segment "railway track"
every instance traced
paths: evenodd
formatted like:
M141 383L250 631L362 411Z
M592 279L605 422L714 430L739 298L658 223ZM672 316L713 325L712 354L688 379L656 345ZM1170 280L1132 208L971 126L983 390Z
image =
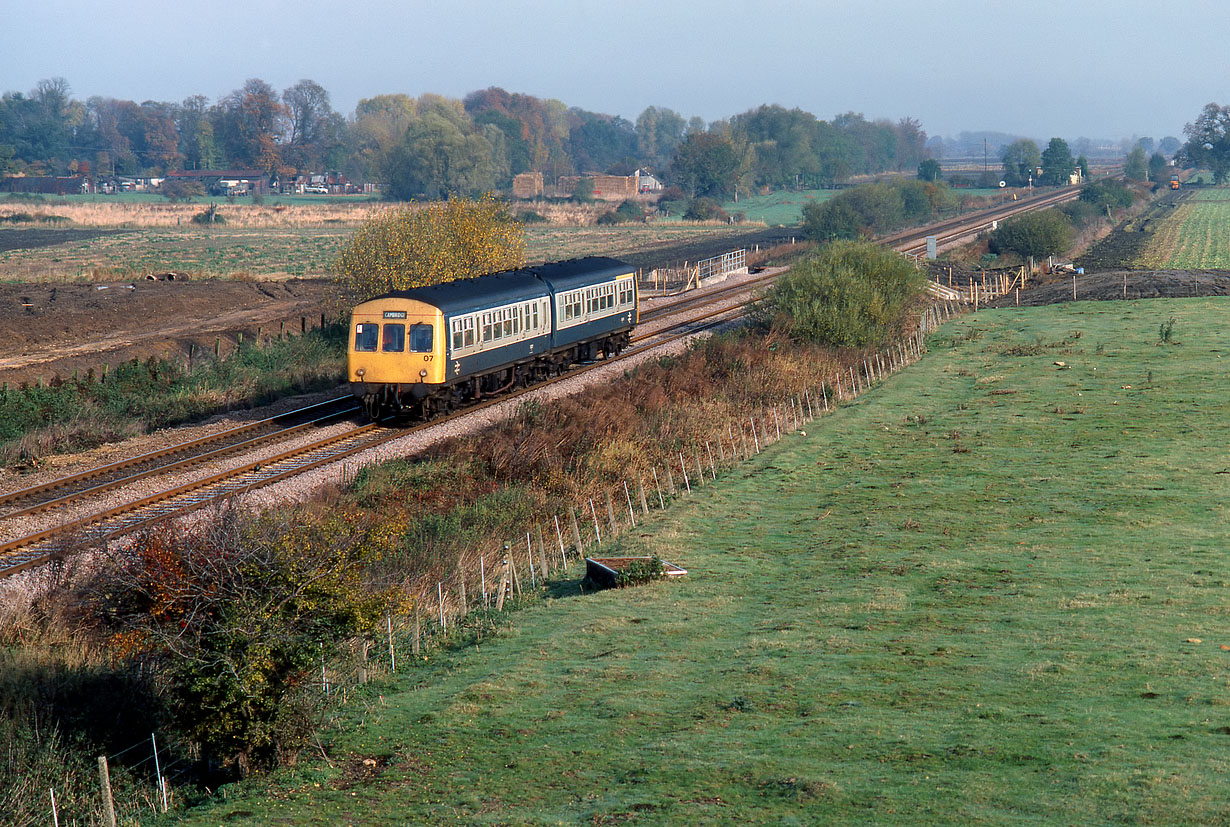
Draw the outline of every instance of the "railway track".
M745 295L774 277L770 274L703 296L689 295L646 312L646 322L685 312L690 316L661 330L636 336L630 349L619 357L579 366L563 376L487 400L443 418L400 428L373 423L305 443L277 455L241 465L77 518L0 544L0 579L88 548L95 548L160 521L222 503L235 496L340 460L461 416L465 416L576 376L723 322L740 311ZM340 398L255 423L2 496L0 504L16 506L0 518L1 522L62 507L154 477L183 473L193 467L268 445L360 411L351 398Z
M563 381L730 320L739 313L748 295L775 279L777 272L767 274L701 295L688 294L646 310L641 316L641 326L685 312L691 315L660 330L639 334L631 340L634 346L619 357L581 366L560 377L510 392L433 421L406 427L391 427L373 423L305 443L271 457L247 463L142 497L0 544L0 579L43 564L84 548L94 548L165 519L215 505L241 494L340 460L416 432ZM0 497L0 523L62 507L148 479L180 473L192 467L266 446L356 413L359 408L350 397L343 397L155 452ZM935 235L941 240L965 237L985 229L991 222L1033 209L1043 208L1078 197L1077 187L1018 202L962 219L955 219L881 238L880 242L909 254L924 250L927 236Z

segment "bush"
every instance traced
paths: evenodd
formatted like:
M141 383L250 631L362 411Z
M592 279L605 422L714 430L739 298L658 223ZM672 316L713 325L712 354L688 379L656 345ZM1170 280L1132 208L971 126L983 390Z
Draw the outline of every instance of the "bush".
M163 523L137 539L132 557L102 571L84 598L90 614L111 633L115 649L130 651L158 675L175 725L209 757L243 775L255 768L272 766L295 751L314 729L312 711L320 692L309 680L319 666L321 646L372 630L388 604L389 595L365 589L361 572L364 555L377 544L341 514L314 519L288 510L275 517L247 517L228 510L193 531Z
M219 214L217 204L211 203L205 210L193 216L192 222L198 224L207 224L209 225L225 223L225 218Z
M1083 202L1090 203L1099 208L1127 208L1133 204L1135 197L1132 189L1119 179L1104 178L1085 185L1080 191L1079 200Z
M920 271L909 261L895 252L870 242L839 241L825 246L817 253L805 258L779 279L762 300L753 305L750 314L754 323L763 330L779 330L794 340L838 347L866 347L885 343L903 330L908 309L921 295L925 280Z
M605 213L597 219L597 223L605 225L644 221L644 211L634 202L625 200L615 210Z
M1073 228L1063 213L1053 208L1018 216L1008 220L990 235L989 251L996 254L1013 253L1019 256L1039 258L1065 253L1073 243Z
M635 560L616 574L616 586L621 588L644 584L665 577L665 569L662 561L656 557L652 557L642 560Z
M185 201L205 195L204 187L200 182L176 178L168 178L163 181L159 188L161 193L172 202Z
M706 197L700 197L692 200L683 216L685 220L705 221L710 220L728 221L729 217L716 200Z
M531 210L527 210L518 214L518 219L524 224L536 224L547 223L548 219L544 216L536 211Z

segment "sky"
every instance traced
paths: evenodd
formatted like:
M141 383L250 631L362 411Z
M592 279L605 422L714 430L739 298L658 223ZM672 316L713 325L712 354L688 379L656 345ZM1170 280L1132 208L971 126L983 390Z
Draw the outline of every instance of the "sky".
M214 101L258 77L280 90L307 78L328 90L334 109L348 116L361 98L392 93L460 98L469 92L495 86L633 120L649 104L713 122L767 103L800 108L824 119L852 110L872 119L916 117L930 136L989 130L1041 139L1177 137L1207 102L1230 103L1230 3L1225 0L1040 0L760 0L257 0L186 3L173 0L0 0L5 31L0 48L0 91L28 92L43 78L64 77L79 100L95 95L135 100L179 101L198 93Z

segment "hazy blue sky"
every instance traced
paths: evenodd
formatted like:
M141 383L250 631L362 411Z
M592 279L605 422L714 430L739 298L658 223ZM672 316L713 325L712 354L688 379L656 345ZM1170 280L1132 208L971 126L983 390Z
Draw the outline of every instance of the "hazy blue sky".
M0 91L29 91L40 79L62 75L78 98L100 95L129 99L179 101L194 93L216 99L258 76L280 90L306 77L328 89L335 109L349 115L360 98L386 93L436 93L455 98L492 85L632 119L649 104L711 120L731 116L765 102L799 107L824 118L853 109L871 118L913 116L933 135L988 129L1043 138L1177 136L1206 102L1230 103L1230 3L1225 0L1024 0L768 0L748 3L729 0L405 0L211 0L189 3L161 0L0 0L5 31L0 48Z

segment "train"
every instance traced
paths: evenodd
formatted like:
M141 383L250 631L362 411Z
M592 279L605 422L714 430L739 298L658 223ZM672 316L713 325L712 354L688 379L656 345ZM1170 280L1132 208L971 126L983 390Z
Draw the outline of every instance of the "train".
M640 317L635 268L615 258L594 256L517 268L482 276L382 294L358 304L352 309L347 368L351 392L374 421L394 417L428 419L477 400L562 373L572 365L619 354L628 344Z

